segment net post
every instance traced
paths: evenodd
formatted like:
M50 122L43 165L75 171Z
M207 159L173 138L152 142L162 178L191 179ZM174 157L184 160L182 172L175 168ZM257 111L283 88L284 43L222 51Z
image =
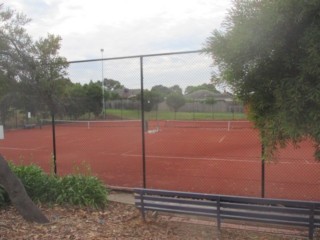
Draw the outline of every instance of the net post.
M227 125L228 124L227 130L228 128L228 131L230 131L231 123L231 121L228 121Z

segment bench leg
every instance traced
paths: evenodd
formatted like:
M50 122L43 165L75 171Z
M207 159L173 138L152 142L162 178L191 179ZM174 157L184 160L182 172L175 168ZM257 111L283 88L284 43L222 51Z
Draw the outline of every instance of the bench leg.
M143 195L142 193L140 201L141 203L141 209L140 210L143 221L144 222L146 222L145 213L144 206L144 202Z
M145 213L145 211L141 208L140 210L143 222L146 222Z
M220 239L221 237L221 223L220 208L220 198L218 198L217 203L217 239Z
M310 210L309 223L309 239L311 240L313 239L314 231L314 211L315 207L314 204Z

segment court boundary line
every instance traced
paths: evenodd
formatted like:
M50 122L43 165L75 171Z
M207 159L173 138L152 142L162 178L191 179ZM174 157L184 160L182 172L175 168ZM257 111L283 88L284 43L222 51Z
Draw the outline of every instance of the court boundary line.
M198 160L217 161L233 162L244 163L259 163L260 159L260 158L255 159L257 160L248 160L240 159L236 160L236 158L229 158L231 159L225 158L221 158L211 157L213 158L207 157L202 158L200 157L192 157L184 156L186 157L170 156L150 155L146 155L146 157L168 159L179 159L194 160ZM274 162L273 164L296 164L315 165L320 163L301 162L290 162L284 161L286 162ZM120 155L124 156L133 157L142 157L142 154L134 154L123 153Z
M8 147L0 147L0 149L8 150L12 150L25 151L39 151L44 150L47 148L45 147L29 148L30 149L26 148L22 148Z

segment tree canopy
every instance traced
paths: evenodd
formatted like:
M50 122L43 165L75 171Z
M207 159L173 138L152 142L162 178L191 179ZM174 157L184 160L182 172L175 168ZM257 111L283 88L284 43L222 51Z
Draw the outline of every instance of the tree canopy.
M166 101L167 105L171 108L172 108L175 113L184 105L185 105L186 101L185 97L181 94L174 92L167 96Z
M215 30L207 41L205 49L213 57L214 63L218 65L220 71L212 77L215 83L226 82L243 102L248 105L250 116L260 130L265 150L265 158L270 159L279 146L285 146L290 142L296 144L307 138L313 141L315 148L315 158L320 160L320 76L320 1L316 0L303 1L299 0L235 0L224 22L224 29L220 31Z
M214 93L219 93L219 92L216 88L214 84L210 84L204 83L203 84L196 86L187 86L185 90L185 94L188 94L192 93L196 91L203 90L207 90Z
M6 9L0 5L0 121L5 124L7 117L12 109L16 109L23 112L31 112L36 115L40 111L46 117L48 112L62 115L66 113L70 116L74 118L78 117L90 111L97 115L101 112L102 100L101 83L92 83L81 85L72 83L67 77L66 69L68 68L67 60L59 54L62 40L60 36L49 34L45 37L34 41L28 34L25 27L30 21L26 16L11 9ZM119 85L119 81L109 80L106 86L113 89Z

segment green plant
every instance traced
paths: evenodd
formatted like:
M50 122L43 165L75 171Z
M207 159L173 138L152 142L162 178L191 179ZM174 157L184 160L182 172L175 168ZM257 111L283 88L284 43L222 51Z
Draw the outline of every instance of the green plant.
M58 179L59 184L58 185L56 202L59 204L67 204L83 206L89 206L97 208L100 208L105 206L107 202L107 190L103 183L96 177L92 176L74 175L68 175Z
M31 199L36 202L55 204L67 204L81 206L85 206L97 208L102 208L106 206L108 192L104 184L96 177L89 175L89 169L87 165L80 165L87 170L86 175L80 174L81 173L59 177L51 174L47 174L39 167L35 165L17 166L12 163L9 163L11 169L17 177L19 177ZM8 200L6 193L0 185L0 206Z
M47 183L48 185L49 181L48 180L49 176L43 172L43 170L39 167L33 164L24 166L16 166L12 164L11 163L11 168L15 175L20 179L24 186L28 194L33 201L41 202L46 201L47 201L45 194L48 189Z
M72 171L74 175L78 175L91 176L92 174L92 170L90 164L84 161L83 161L79 164L74 163L73 171Z

